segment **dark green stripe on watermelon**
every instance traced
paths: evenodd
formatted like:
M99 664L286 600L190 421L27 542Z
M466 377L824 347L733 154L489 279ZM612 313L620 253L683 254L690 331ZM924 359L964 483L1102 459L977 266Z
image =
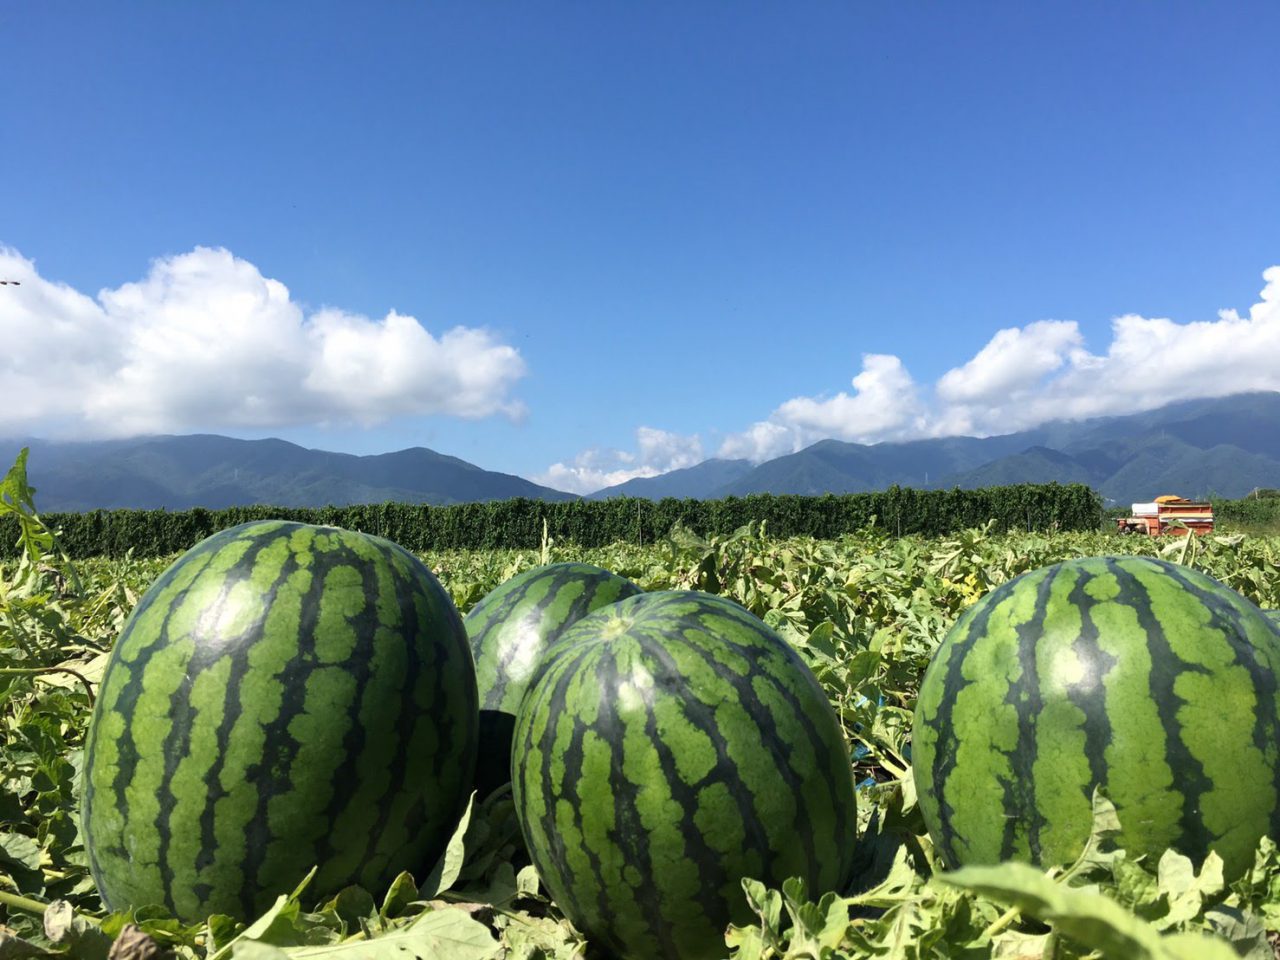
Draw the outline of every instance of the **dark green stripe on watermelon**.
M913 730L914 774L922 811L937 848L950 866L1015 858L1047 865L1074 860L1089 834L1093 788L1102 786L1116 805L1128 853L1157 859L1170 846L1199 861L1212 849L1222 856L1231 876L1248 868L1259 838L1280 831L1280 643L1256 607L1230 589L1189 568L1149 558L1123 557L1071 561L1025 574L996 589L962 616L940 647L922 683Z
M513 771L515 807L532 859L558 906L596 944L622 957L689 958L722 955L725 925L749 918L740 880L750 876L776 886L792 875L802 877L812 892L834 889L846 879L855 838L856 809L848 751L832 707L813 675L786 643L751 614L727 600L687 591L634 596L581 620L551 649L517 716Z
M475 789L482 798L510 780L511 746L516 711L543 653L567 628L599 608L640 593L639 586L593 564L566 562L535 567L507 580L477 603L464 620L475 658L480 702L480 746Z
M352 882L380 890L402 869L420 870L438 855L453 828L470 785L476 748L476 695L473 666L460 617L445 592L419 560L389 541L337 529L269 521L242 525L211 537L176 561L141 599L116 645L103 680L87 744L83 819L93 876L111 908L161 902L182 919L197 920L216 912L251 918L319 864L314 894L331 892Z

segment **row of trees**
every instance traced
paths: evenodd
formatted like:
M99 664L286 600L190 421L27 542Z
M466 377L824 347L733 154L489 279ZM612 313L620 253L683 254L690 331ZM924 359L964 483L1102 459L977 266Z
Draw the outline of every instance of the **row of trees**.
M546 536L592 548L620 541L645 544L663 537L678 523L704 536L727 534L748 523L765 522L769 534L833 539L875 523L895 535L939 536L994 521L999 528L1009 530L1097 530L1104 516L1100 497L1085 485L1031 484L971 490L920 490L899 487L868 493L811 497L763 494L714 500L638 499L556 502L520 499L442 506L390 503L315 508L237 507L221 510L120 510L46 515L46 522L61 530L61 542L71 556L163 556L181 552L215 532L249 521L275 518L354 529L386 537L415 552L448 549L537 548ZM17 538L17 531L0 522L0 556L9 555Z

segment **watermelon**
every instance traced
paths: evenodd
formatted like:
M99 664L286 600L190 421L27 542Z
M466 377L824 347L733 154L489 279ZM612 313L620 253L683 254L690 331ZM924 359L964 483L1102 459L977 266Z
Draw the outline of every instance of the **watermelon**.
M176 916L192 923L217 912L248 920L298 884L314 864L320 868L309 892L320 896L354 883L379 892L402 870L424 871L442 852L469 793L477 746L477 696L473 665L461 617L429 569L400 546L365 534L282 521L249 522L211 536L176 560L146 592L124 627L106 667L87 739L82 820L92 876L110 910L160 903Z
M1092 792L1101 786L1116 806L1122 830L1119 841L1132 857L1145 856L1153 863L1170 847L1197 861L1216 850L1232 878L1251 866L1260 837L1280 835L1280 687L1280 640L1256 606L1212 578L1171 562L1132 556L1077 559L1024 574L997 588L965 612L942 642L923 679L914 720L912 752L916 790L930 836L948 866L1018 859L1046 866L1074 861L1090 834Z
M475 786L481 799L510 780L511 744L516 712L542 654L568 627L596 609L641 592L635 584L600 567L584 563L564 562L531 568L504 582L478 602L464 619L475 659L480 700L480 746Z
M580 620L552 647L519 709L513 749L513 797L518 821L537 872L566 916L600 948L623 958L704 958L724 955L726 924L751 918L740 881L750 877L774 886L798 876L814 894L838 887L848 876L855 837L856 808L850 755L834 710L811 672L787 643L751 614L728 600L695 592L673 591L632 596Z

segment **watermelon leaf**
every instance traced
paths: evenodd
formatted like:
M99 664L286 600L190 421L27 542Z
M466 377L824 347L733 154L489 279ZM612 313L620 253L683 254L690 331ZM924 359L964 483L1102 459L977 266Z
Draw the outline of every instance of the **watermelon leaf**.
M43 916L44 933L55 947L65 947L71 953L83 960L106 960L111 944L111 939L98 924L78 915L68 901L58 900L49 905Z
M359 929L373 917L376 912L376 904L371 894L360 886L349 886L342 889L324 905L323 911L337 917L348 930Z
M1094 877L1097 873L1112 869L1125 858L1125 853L1116 846L1122 827L1115 807L1101 787L1095 787L1092 797L1092 822L1089 836L1076 860L1065 872L1062 877L1063 882L1069 883L1077 879Z
M521 897L535 898L540 896L540 881L535 867L531 864L522 868L516 876L516 887L517 895Z
M318 870L313 868L291 894L279 896L270 908L232 940L210 955L209 960L222 960L233 955L238 945L248 941L256 941L271 944L294 944L298 942L297 929L301 909L299 901L302 894Z
M234 960L364 960L404 960L409 957L424 960L485 960L496 955L499 945L489 930L462 910L447 908L425 914L413 923L369 939L354 939L334 944L283 949L260 941L252 940L238 941L231 955Z
M1238 955L1224 941L1199 933L1182 933L1163 938L1153 927L1094 888L1073 888L1056 882L1030 864L1004 863L997 866L972 866L937 876L939 881L989 898L1016 908L1023 914L1053 925L1062 934L1115 960L1233 960Z
M417 898L417 887L411 875L407 872L403 872L396 877L384 898L379 914L384 920L396 917L404 913L407 907Z
M418 900L430 900L451 889L460 874L465 857L464 839L470 822L476 795L473 790L469 799L465 810L441 857L418 889Z
M1161 894L1167 898L1168 914L1154 924L1159 929L1164 930L1178 927L1200 915L1204 908L1206 900L1216 899L1225 889L1222 859L1211 851L1206 858L1198 877L1191 860L1171 848L1163 854L1158 865L1158 883Z

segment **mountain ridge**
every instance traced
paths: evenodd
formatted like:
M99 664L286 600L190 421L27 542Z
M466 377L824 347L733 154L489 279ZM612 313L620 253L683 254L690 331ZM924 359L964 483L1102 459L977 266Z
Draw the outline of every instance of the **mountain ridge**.
M214 509L235 505L318 506L393 501L439 505L519 497L549 500L571 500L577 497L509 474L489 471L461 459L422 447L366 456L310 449L276 438L243 440L212 434L195 434L57 444L40 440L0 441L0 455L11 463L21 445L30 447L28 474L42 512L68 512L120 508L181 510L199 506Z
M1280 392L1262 392L1174 403L1138 414L1052 422L1024 431L990 437L953 437L867 445L827 439L764 463L712 458L693 466L595 491L583 499L595 500L618 496L704 499L765 493L817 494L862 492L897 485L930 489L1054 481L1089 483L1113 504L1148 500L1161 493L1240 497L1257 487L1280 487ZM366 456L306 448L278 438L242 440L212 433L64 443L36 439L0 440L0 459L9 464L23 445L31 448L28 470L40 510L51 512L120 508L181 509L238 505L315 506L394 501L442 505L518 497L551 500L578 500L578 495L552 489L514 475L489 470L423 446Z
M1056 481L1089 483L1112 503L1134 502L1171 492L1189 496L1239 497L1260 486L1280 486L1280 392L1252 392L1217 398L1180 401L1137 414L1049 422L1024 431L982 438L958 437L866 444L825 439L794 453L765 461L728 483L702 489L693 494L704 499L765 493L807 495L866 492L894 485L931 489ZM616 495L611 487L591 495L598 500Z

